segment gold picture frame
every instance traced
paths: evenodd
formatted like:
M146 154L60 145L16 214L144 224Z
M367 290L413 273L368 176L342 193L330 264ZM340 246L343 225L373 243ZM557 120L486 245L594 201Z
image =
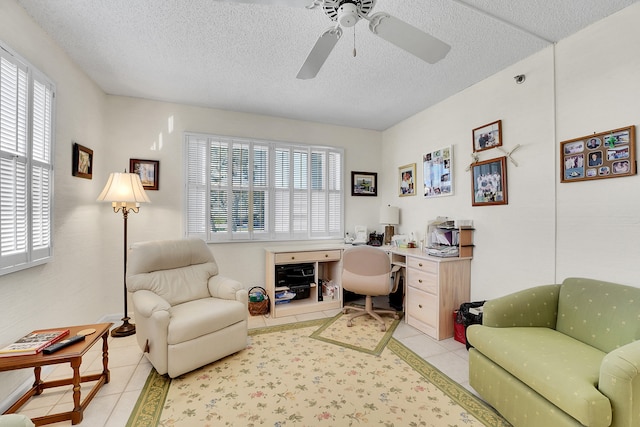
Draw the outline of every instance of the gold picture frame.
M406 196L416 196L416 163L412 163L399 167L399 196L403 197Z

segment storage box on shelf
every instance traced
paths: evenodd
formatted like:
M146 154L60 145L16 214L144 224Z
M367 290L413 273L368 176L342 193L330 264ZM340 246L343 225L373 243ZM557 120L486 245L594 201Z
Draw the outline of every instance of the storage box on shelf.
M306 247L298 247L266 248L265 277L266 287L271 303L271 312L273 317L279 317L320 311L342 307L340 282L342 250L342 246L318 246ZM286 292L296 293L296 298L276 298L276 293ZM325 291L326 295L323 294L323 282Z
M474 228L471 226L454 226L454 221L446 221L442 222L429 224L427 231L427 251L430 255L444 257L473 257L473 236Z

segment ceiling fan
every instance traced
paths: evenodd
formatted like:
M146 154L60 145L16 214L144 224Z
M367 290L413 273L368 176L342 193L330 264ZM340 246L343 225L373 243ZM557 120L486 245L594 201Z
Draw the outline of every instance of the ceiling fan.
M403 21L384 12L370 13L376 4L376 0L220 0L234 2L281 5L297 7L305 7L309 9L322 8L325 14L335 23L320 35L297 75L297 79L311 79L315 77L342 35L342 28L350 28L363 18L369 22L369 28L372 33L380 37L429 63L434 64L446 56L451 47L442 41Z

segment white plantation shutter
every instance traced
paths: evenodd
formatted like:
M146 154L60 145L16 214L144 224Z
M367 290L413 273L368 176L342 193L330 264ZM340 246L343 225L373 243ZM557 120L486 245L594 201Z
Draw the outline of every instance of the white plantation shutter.
M333 148L304 146L278 142L252 140L186 133L185 137L186 193L186 236L198 236L208 241L283 240L325 238L341 238L343 233L342 150Z
M24 61L0 47L0 274L5 274L45 262L52 256L52 241L53 149L53 106L54 92L53 85Z

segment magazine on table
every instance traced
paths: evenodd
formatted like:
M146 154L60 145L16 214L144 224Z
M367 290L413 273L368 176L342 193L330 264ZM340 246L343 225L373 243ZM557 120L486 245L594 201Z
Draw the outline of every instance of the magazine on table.
M0 350L0 357L18 356L25 355L33 355L39 353L46 347L61 340L63 338L69 334L69 329L64 329L60 330L40 330L34 331Z

